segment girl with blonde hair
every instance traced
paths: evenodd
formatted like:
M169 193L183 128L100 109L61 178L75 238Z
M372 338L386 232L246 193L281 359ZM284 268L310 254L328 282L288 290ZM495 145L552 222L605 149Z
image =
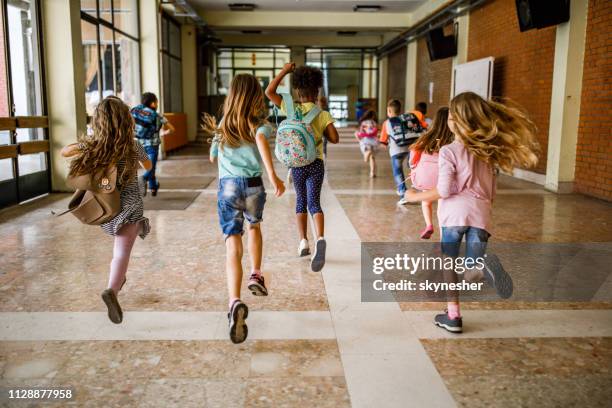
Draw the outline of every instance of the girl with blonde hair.
M473 267L464 272L467 281L479 280L484 277L503 299L510 297L513 289L512 279L504 270L496 256L492 254L484 255L491 228L491 210L496 188L496 167L510 173L514 167L533 167L537 162L536 128L533 122L518 108L492 101L487 101L471 91L456 96L451 100L447 124L455 137L454 141L440 149L439 154L437 187L426 192L407 191L406 200L412 202L438 200L438 218L441 228L441 242L443 254L450 257L458 257L461 242L465 236L466 244L465 262ZM433 323L453 333L462 333L462 320L457 291L448 291L447 296L447 312L436 316ZM457 282L456 272L445 273L445 280L452 282Z
M143 216L143 203L137 179L138 163L147 170L151 169L152 165L144 149L134 138L134 122L128 106L117 97L109 96L99 103L93 114L91 135L82 137L79 142L63 147L61 154L65 157L73 157L70 165L69 176L76 176L90 174L97 174L112 166L117 166L117 187L120 191L121 211L111 220L101 225L104 231L114 237L113 258L110 265L108 288L102 292L102 298L107 307L109 320L117 324L122 323L123 313L118 301L117 296L125 283L127 270L132 248L137 236L144 238L150 231L149 220Z
M248 220L248 246L252 269L248 284L249 290L256 296L267 296L268 293L261 270L262 258L262 237L260 224L263 219L263 213L266 196L262 178L262 163L277 197L283 194L285 186L274 171L268 140L272 135L272 129L266 122L267 110L262 89L257 79L251 74L240 74L233 78L223 109L223 119L217 128L214 117L204 114L202 127L208 132L214 134L210 155L211 162L218 161L219 177L218 204L218 214L226 245L226 268L229 297L229 335L232 343L240 343L246 340L248 333L246 322L249 307L240 300L243 271L242 267L244 219Z

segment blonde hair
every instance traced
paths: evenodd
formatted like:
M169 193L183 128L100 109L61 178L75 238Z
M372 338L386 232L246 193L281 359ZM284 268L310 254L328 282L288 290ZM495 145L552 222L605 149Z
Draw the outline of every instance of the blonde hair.
M205 112L202 116L201 128L211 134L217 133L220 148L226 145L235 148L245 143L255 143L256 130L264 121L267 115L267 107L265 103L263 90L257 79L251 74L238 74L233 79L223 107L223 117L218 130L215 118Z
M124 184L136 175L137 167L137 162L129 159L136 154L134 146L134 122L128 106L115 96L109 96L96 106L92 119L92 126L93 134L89 136L82 136L78 139L81 145L80 153L71 161L69 175L74 176L87 174L96 175L113 165L117 165L120 160L125 160L125 164L118 176L119 183Z
M514 167L534 167L538 161L537 153L540 149L536 139L537 128L522 110L507 103L503 104L495 101L487 101L473 92L465 92L454 97L450 103L450 112L455 125L453 131L468 150L478 158L493 166L496 166L507 172L512 172Z

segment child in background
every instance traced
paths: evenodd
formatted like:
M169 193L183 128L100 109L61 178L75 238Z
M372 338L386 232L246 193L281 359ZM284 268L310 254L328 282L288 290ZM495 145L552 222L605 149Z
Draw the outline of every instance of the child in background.
M262 254L262 237L260 225L266 200L266 195L262 178L262 162L277 197L281 196L286 188L275 172L268 141L272 134L272 128L265 123L267 112L263 91L257 79L249 74L239 74L234 77L224 104L222 121L217 129L214 117L205 114L202 128L211 133L216 133L211 148L210 158L211 162L218 160L219 176L218 211L221 229L225 237L226 249L226 268L229 298L229 335L232 343L240 343L246 340L248 333L246 322L249 307L240 300L243 271L242 267L244 219L248 221L248 246L252 269L248 286L254 296L267 296L268 292L261 272Z
M469 281L479 280L484 277L503 299L511 296L513 286L511 277L505 272L495 255L484 256L491 226L491 209L496 187L495 167L511 172L515 166L532 168L537 162L536 126L521 110L498 103L485 100L473 92L467 92L458 95L451 100L447 125L455 136L455 141L441 148L439 152L439 171L437 187L425 192L408 191L406 197L410 202L438 200L438 218L442 232L441 244L443 254L450 257L458 257L461 242L465 236L466 244L466 261L485 257L483 270L475 268L465 271L465 279ZM433 323L454 333L462 333L462 322L457 291L448 291L447 313L436 315ZM447 282L457 282L457 275L453 270L444 275Z
M418 102L415 107L415 109L411 112L416 115L419 120L420 121L423 128L427 128L432 125L432 120L428 117L427 116L427 103L423 102Z
M411 170L410 174L413 188L418 190L427 191L436 188L438 179L438 153L441 147L453 142L454 136L450 130L447 123L448 117L448 108L444 107L439 109L436 114L435 119L429 131L418 139L411 147L410 159L409 162ZM425 239L429 239L434 232L432 218L432 201L423 200L421 204L424 218L426 223L426 228L420 233L420 238Z
M160 185L156 178L156 169L161 141L161 136L172 134L175 130L174 126L165 118L157 112L158 106L158 100L155 94L147 92L142 95L141 104L131 109L131 113L135 122L135 135L138 141L144 148L152 164L152 168L143 174L144 188L144 196L147 192L147 184L152 191L152 195L156 196Z
M378 130L376 112L369 110L363 114L359 122L359 128L355 133L355 138L359 141L360 149L364 158L364 162L369 163L370 171L370 177L373 178L376 176L376 167L375 154L378 148L379 143L377 138L378 134Z
M399 100L393 99L388 102L387 109L387 113L388 119L382 124L380 142L385 145L388 145L389 153L391 160L393 175L395 181L398 197L400 195L399 206L407 203L404 197L406 190L406 181L404 173L404 163L409 156L410 148L410 144L405 144L396 142L403 136L405 131L401 116L402 106Z
M114 237L113 258L111 262L108 288L102 292L102 298L107 307L109 320L117 324L121 323L123 315L117 296L125 283L127 270L133 244L138 234L143 240L150 231L149 220L143 216L143 203L139 188L137 174L138 163L148 171L153 167L142 146L134 140L134 123L128 106L117 97L108 96L95 109L92 120L92 133L77 143L64 147L61 152L63 157L74 157L70 165L69 176L76 176L86 174L96 174L113 165L117 166L117 187L120 191L121 212L110 221L101 225L104 231Z
M334 125L334 120L329 112L322 111L312 120L311 125L315 138L317 157L315 161L305 166L291 168L291 173L296 194L296 218L298 230L301 239L298 249L299 256L307 256L310 252L307 236L307 210L313 216L316 236L315 252L311 260L311 270L317 272L321 270L325 263L326 242L324 236L324 215L320 203L320 196L325 172L323 158L323 140L324 136L331 143L338 143L339 136ZM281 81L287 74L292 73L291 84L297 95L297 101L294 105L294 110L303 117L313 109L323 83L323 74L320 69L304 66L295 69L295 63L286 63L281 71L266 88L266 96L285 113L286 111L283 99L276 91Z

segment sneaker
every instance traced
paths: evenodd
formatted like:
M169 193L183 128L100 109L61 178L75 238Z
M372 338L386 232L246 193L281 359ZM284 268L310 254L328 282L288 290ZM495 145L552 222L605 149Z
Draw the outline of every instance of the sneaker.
M309 244L307 239L302 239L300 242L298 250L298 256L302 257L310 254Z
M462 333L462 318L458 317L454 319L450 319L447 313L446 313L436 315L434 320L434 324L440 327L445 329L450 332L455 333Z
M115 293L112 288L107 288L109 289L104 290L101 295L102 299L106 305L108 310L108 316L112 323L118 324L122 322L123 314Z
M432 225L428 225L425 229L421 231L420 238L423 239L430 239L430 238L434 232L434 230Z
M313 256L311 262L311 270L314 272L320 272L325 264L326 244L325 239L321 237L317 241L315 247L315 252Z
M160 183L158 182L156 182L156 186L153 190L152 188L152 196L156 197L159 187L160 189Z
M398 190L396 190L396 194L400 197L403 197L404 195L404 193L403 193Z
M513 292L513 282L511 276L507 273L496 255L492 254L486 254L484 258L484 278L491 287L495 288L497 293L502 299L506 299L510 298Z
M261 275L251 274L248 284L248 288L254 296L267 296L268 292L264 282L264 277Z
M408 200L407 200L403 197L396 203L399 205L405 205L409 203Z
M229 332L230 340L235 344L243 343L246 339L248 334L248 328L245 321L248 315L248 307L241 300L237 299L233 303L228 314Z

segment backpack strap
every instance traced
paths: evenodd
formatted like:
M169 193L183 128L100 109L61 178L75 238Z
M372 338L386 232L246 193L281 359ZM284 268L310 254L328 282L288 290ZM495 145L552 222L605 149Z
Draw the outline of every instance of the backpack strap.
M317 106L316 105L304 116L303 121L306 125L310 125L311 122L321 113L321 109Z
M283 93L284 94L281 94L282 98L285 103L286 112L287 116L287 119L294 119L295 117L295 111L293 101L291 94L287 93Z

